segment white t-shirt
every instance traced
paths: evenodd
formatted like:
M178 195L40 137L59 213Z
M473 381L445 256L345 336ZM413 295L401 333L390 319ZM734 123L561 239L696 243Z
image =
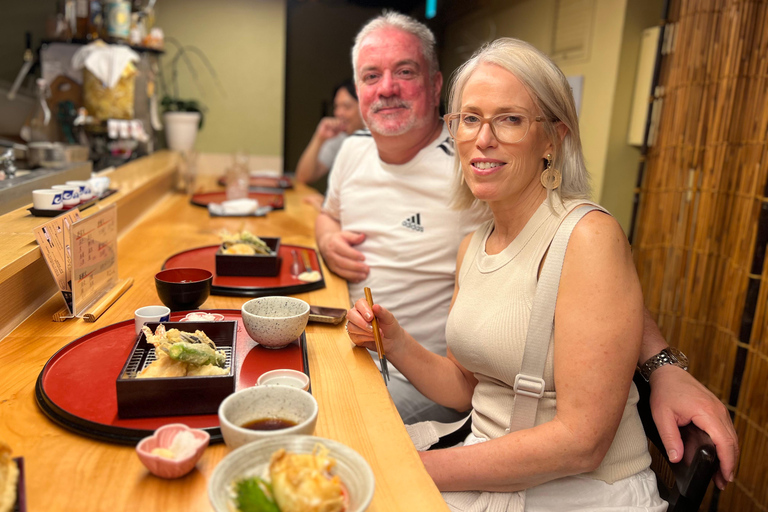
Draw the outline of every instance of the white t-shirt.
M389 309L408 332L428 350L442 355L446 354L445 327L455 282L456 257L461 240L480 224L471 214L454 210L449 206L454 168L454 151L447 129L443 128L441 135L405 165L392 165L380 161L374 140L368 131L359 131L347 138L341 148L330 176L324 212L340 221L342 230L364 233L366 240L355 248L363 253L370 268L369 276L361 283L349 283L350 304L364 296L363 287L370 287L375 302Z
M331 168L340 149L343 142L349 135L345 132L341 132L333 137L324 141L318 153L318 157L317 158L320 163L329 169Z

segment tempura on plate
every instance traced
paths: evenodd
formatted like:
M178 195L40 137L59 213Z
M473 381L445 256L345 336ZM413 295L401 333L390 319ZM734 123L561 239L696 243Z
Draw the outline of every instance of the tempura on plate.
M229 368L225 368L226 360L226 355L222 350L217 350L212 340L202 331L198 330L193 333L184 332L177 329L166 330L164 324L159 324L154 334L147 326L141 327L148 343L155 347L156 360L138 374L137 378L153 378L195 376L216 375L225 375L229 373Z
M19 473L18 466L11 456L11 449L4 441L0 439L0 512L9 512L13 509L16 502L16 492Z
M245 255L253 255L257 254L264 255L274 255L274 251L262 240L248 231L244 230L233 234L226 230L221 230L219 234L222 240L222 251L224 254Z
M290 453L283 449L278 450L272 455L269 470L275 500L281 512L340 512L344 510L344 495L340 478L331 473L337 461L328 455L329 451L324 445L317 444L311 453Z
M311 453L293 453L281 448L272 454L269 466L264 471L262 477L254 476L242 478L232 483L231 491L234 508L240 512L255 510L265 512L344 512L348 506L348 495L339 477L332 473L336 463L325 446L317 443Z

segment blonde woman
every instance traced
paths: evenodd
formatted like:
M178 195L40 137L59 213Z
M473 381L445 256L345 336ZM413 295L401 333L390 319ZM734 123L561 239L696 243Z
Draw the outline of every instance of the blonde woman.
M458 256L456 284L446 331L448 354L444 358L426 350L404 330L386 308L358 301L349 314L349 337L358 345L373 348L370 321L374 313L378 317L388 359L426 396L440 404L460 410L472 409L472 431L463 446L421 453L426 468L453 510L517 511L535 511L594 510L662 512L667 504L659 498L643 431L635 405L639 396L631 380L639 353L643 328L643 299L627 241L617 221L601 211L588 212L575 227L567 247L556 302L553 331L543 377L546 386L532 428L507 433L514 396L513 386L520 369L537 279L556 229L574 208L589 201L589 181L582 154L577 117L568 83L560 70L546 56L525 42L505 37L483 48L456 72L450 93L450 113L445 118L458 151L455 203L459 208L484 208L492 219L462 241Z

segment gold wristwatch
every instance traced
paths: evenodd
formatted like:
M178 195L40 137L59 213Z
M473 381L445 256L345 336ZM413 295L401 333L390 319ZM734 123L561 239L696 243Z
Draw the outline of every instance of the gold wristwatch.
M657 354L648 359L646 362L638 366L641 375L647 383L653 371L665 365L673 365L681 368L687 371L689 362L687 356L679 350L673 347L667 347Z

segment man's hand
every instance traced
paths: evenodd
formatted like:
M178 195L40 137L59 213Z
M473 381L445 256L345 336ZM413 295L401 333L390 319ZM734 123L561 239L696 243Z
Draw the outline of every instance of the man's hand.
M326 235L318 240L318 245L327 264L331 270L348 281L356 283L362 281L368 276L369 268L364 262L365 258L361 252L352 247L365 241L365 234L348 231L337 231Z
M651 391L650 402L653 418L665 447L670 461L679 462L683 455L683 444L678 428L692 422L709 435L715 445L720 463L719 471L714 477L715 484L722 490L728 482L732 482L739 454L738 439L727 409L718 398L692 376L680 368L668 365L655 370L650 377Z

